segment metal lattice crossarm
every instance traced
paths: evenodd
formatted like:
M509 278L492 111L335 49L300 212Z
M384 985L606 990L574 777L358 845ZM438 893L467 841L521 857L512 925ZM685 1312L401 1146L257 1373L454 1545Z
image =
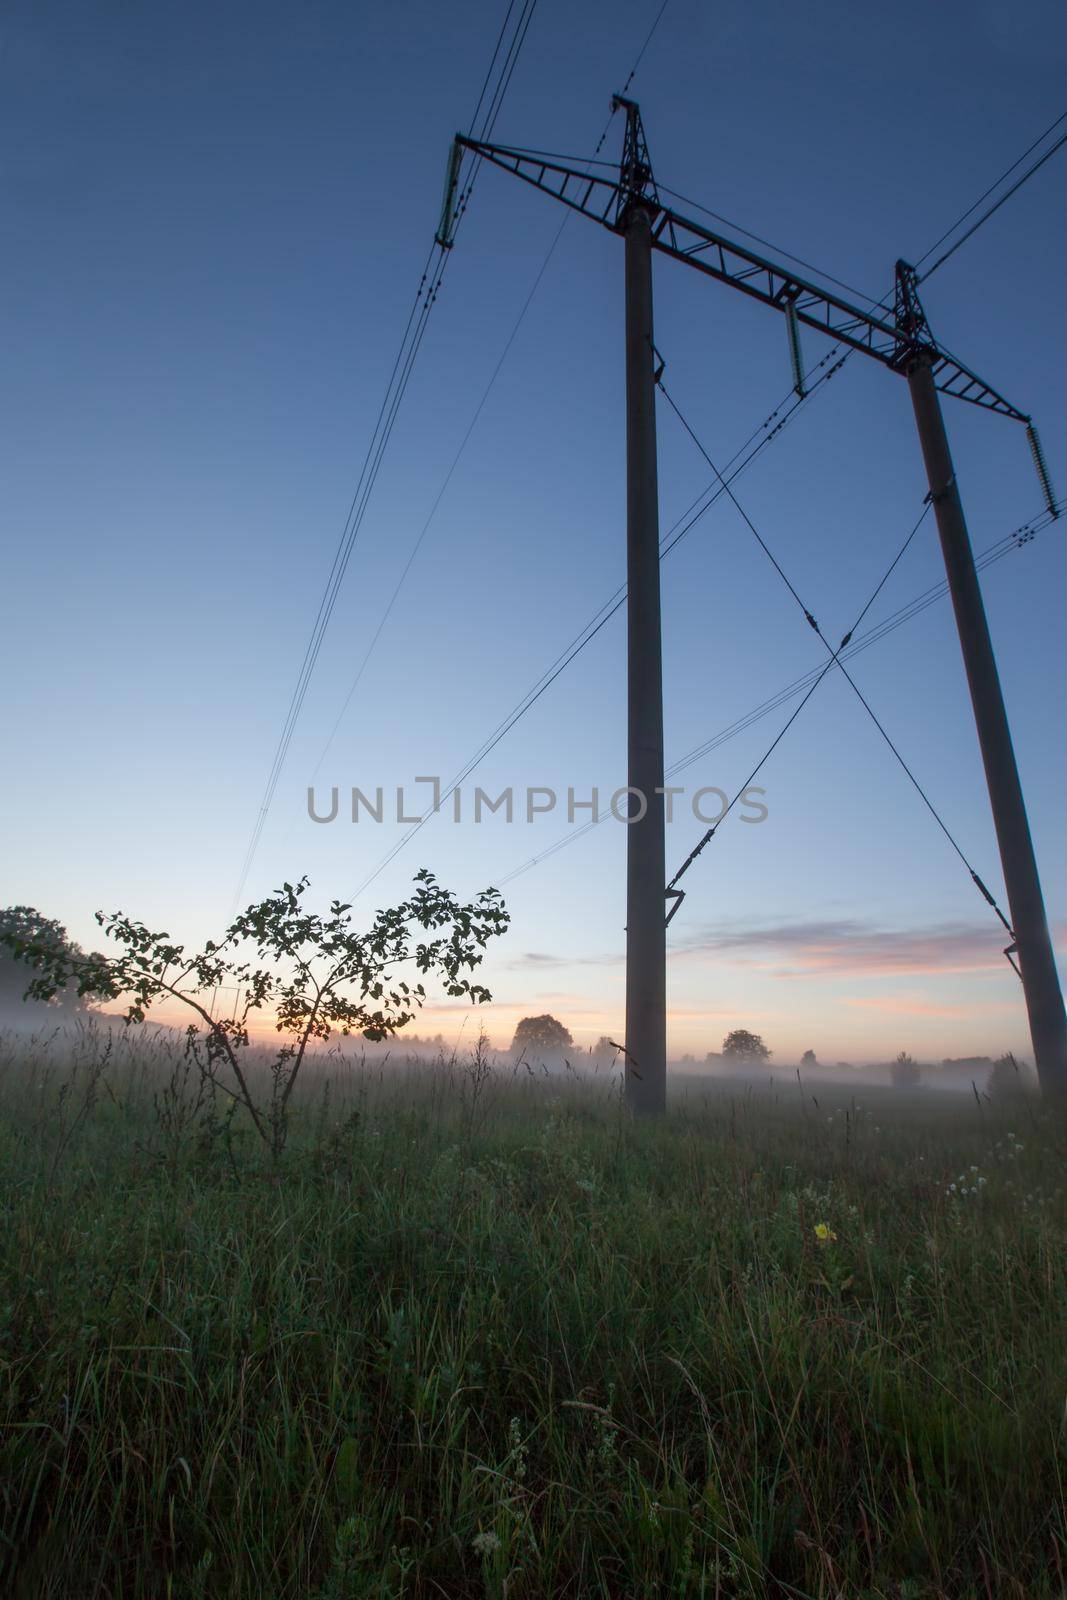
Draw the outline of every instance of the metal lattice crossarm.
M792 324L804 324L902 374L917 356L925 356L931 364L938 390L1027 425L1031 419L935 342L926 324L909 337L893 310L865 310L661 203L650 176L640 198L651 214L653 248L783 312ZM633 191L619 178L592 175L530 151L457 136L454 149L465 150L509 172L613 232L620 233L626 209L634 200ZM448 203L438 240L448 243L451 221Z

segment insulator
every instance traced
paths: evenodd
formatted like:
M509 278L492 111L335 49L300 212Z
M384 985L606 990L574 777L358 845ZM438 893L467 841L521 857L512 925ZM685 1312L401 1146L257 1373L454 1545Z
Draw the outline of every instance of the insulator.
M452 242L451 234L454 218L454 202L463 150L456 139L451 148L446 174L446 179L440 224L436 236L436 242L444 249L451 248Z
M1050 476L1039 437L1032 422L1027 422L1027 437L1048 511L1054 519L1058 518L1059 512L1054 495Z
M791 298L785 302L785 308L790 356L793 373L794 389L799 398L804 398L807 392L805 385L802 355L800 343L799 326L796 312L795 303Z

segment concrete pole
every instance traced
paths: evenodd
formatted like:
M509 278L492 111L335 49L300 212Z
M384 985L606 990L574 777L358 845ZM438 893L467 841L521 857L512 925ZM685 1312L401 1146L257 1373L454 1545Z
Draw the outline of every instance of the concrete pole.
M1067 1094L1067 1019L1048 926L1040 881L996 663L930 360L920 357L907 374L971 696L1017 948L1037 1071L1044 1094Z
M628 641L628 783L630 787L627 834L626 1014L626 1101L634 1114L655 1115L664 1112L666 1100L665 952L666 948L663 717L657 466L652 301L651 219L647 208L634 202L624 220L625 250Z

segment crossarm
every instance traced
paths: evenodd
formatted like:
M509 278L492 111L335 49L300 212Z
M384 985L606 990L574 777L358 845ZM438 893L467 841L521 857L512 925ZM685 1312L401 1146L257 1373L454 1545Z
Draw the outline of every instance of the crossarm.
M875 359L895 371L903 372L916 353L914 344L902 339L892 312L879 307L866 311L655 200L646 200L652 217L653 248L784 313L792 303L797 321ZM619 215L624 195L616 178L589 174L533 152L482 142L457 134L457 145L509 172L614 232L620 232ZM1030 419L934 341L924 341L922 348L929 357L939 391L1025 423Z

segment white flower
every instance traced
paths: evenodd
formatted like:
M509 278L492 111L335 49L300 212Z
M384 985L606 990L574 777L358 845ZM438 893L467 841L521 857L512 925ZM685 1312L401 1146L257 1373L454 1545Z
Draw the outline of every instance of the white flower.
M478 1533L472 1541L472 1549L477 1553L483 1555L489 1555L499 1550L501 1543L499 1536L493 1531L486 1530Z

